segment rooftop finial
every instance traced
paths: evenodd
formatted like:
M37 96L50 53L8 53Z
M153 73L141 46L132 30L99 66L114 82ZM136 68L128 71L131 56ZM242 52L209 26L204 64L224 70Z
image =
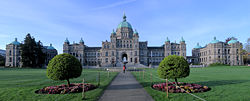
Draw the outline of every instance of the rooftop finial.
M123 19L124 23L126 20L126 16L124 11Z
M214 40L216 40L216 37L214 37Z
M49 45L52 47L52 44Z
M16 43L17 42L17 38L15 38Z

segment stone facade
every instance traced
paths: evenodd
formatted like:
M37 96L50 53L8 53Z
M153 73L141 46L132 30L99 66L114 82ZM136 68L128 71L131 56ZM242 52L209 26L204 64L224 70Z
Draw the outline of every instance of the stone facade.
M21 67L22 65L21 58L22 60L20 46L21 43L17 41L17 38L14 39L16 40L11 43L7 45L6 46L6 59L5 66L10 67ZM52 46L52 44L49 45L51 46L44 46L42 50L43 52L43 54L44 52L46 56L45 59L45 65L47 65L49 61L50 60L55 56L58 54L56 49Z
M228 43L222 42L218 40L217 41L215 36L213 40L207 45L203 47L201 47L197 42L197 46L192 50L192 59L191 61L195 64L201 64L208 65L214 63L221 63L231 65L243 65L243 61L242 56L240 53L240 52L242 49L242 43L234 39L230 40Z
M182 37L180 43L170 43L169 39L167 38L166 42L161 46L157 47L148 47L148 43L147 41L141 42L139 40L139 33L135 30L133 30L133 29L129 22L126 21L126 17L124 14L123 19L123 21L119 24L117 29L112 32L110 36L110 41L106 41L108 40L102 42L102 47L89 47L85 45L83 40L81 39L79 43L75 43L71 44L67 38L66 39L63 45L63 53L68 53L74 56L79 59L83 66L106 66L104 67L111 66L121 66L123 61L125 60L129 63L126 65L143 65L148 66L149 64L158 65L164 58L165 57L169 55L175 55L184 56L186 59L186 46L185 41Z

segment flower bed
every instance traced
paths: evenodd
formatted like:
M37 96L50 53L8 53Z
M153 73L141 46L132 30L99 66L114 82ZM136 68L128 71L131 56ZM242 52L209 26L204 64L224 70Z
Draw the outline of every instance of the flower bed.
M178 82L179 86L180 87L177 87L175 82L172 82L168 83L168 92L173 93L185 93L187 92L192 93L205 92L210 90L212 89L206 86L204 86L197 84L193 84ZM160 84L156 84L152 85L152 88L160 91L164 91L165 93L166 89L166 83L158 83Z
M35 93L40 94L64 94L73 93L77 93L82 92L83 88L83 83L74 83L70 84L70 87L67 87L69 86L64 84L56 86L51 86L40 89L36 91L35 92ZM92 84L86 83L85 82L84 90L85 92L96 88L98 87Z

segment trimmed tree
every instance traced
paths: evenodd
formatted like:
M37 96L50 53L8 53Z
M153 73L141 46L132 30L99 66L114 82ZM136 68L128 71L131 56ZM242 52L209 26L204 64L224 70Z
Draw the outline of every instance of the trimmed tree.
M177 78L183 78L189 76L190 70L189 65L185 58L181 56L173 55L171 55L166 57L165 56L164 60L160 61L162 62L160 63L157 71L160 78L167 79L165 78L171 79L175 79L176 84L178 85L178 84Z
M47 67L47 77L53 80L67 80L68 86L70 86L70 82L69 79L76 78L80 76L82 72L82 66L78 59L71 55L66 53L62 54L56 56L52 59L50 61Z

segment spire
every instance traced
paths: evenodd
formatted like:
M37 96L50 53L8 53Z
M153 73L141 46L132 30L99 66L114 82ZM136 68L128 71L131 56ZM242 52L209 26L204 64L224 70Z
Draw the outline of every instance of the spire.
M214 40L216 40L216 37L214 37Z
M123 17L123 22L126 22L126 18L125 11Z
M50 47L52 47L52 44L50 44Z
M15 38L16 43L17 42L17 38Z

